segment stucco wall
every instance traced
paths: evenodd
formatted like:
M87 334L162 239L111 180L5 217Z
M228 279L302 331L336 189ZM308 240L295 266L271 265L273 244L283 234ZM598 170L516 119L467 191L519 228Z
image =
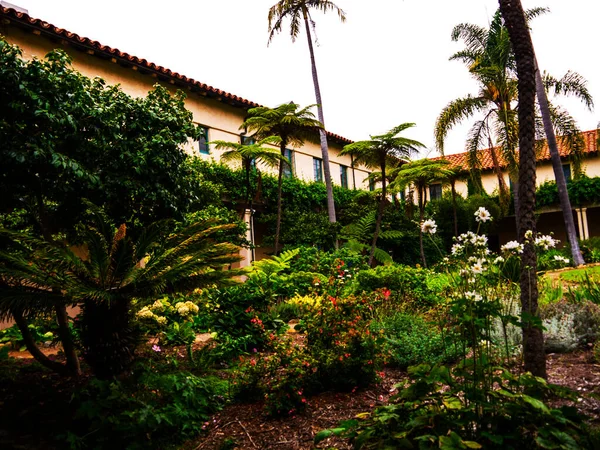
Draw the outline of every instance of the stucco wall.
M54 42L47 38L5 24L0 27L0 31L10 42L22 48L24 58L43 58L47 53L56 48L62 48L72 57L74 69L89 77L100 77L112 85L120 84L123 91L133 96L144 96L157 82L168 88L173 93L176 88L167 82L161 82L153 75L140 73L136 70L119 65L115 59L105 59L95 55L73 49L66 41ZM207 98L198 93L187 91L186 108L192 112L194 122L208 128L209 141L218 140L240 142L240 126L246 115L245 110L221 102L215 99ZM294 175L306 181L314 181L313 158L321 158L321 152L319 143L307 142L300 148L294 148ZM330 141L329 146L330 152L331 174L333 182L340 185L340 164L348 166L348 187L352 188L354 184L352 177L351 160L349 156L339 156L342 145ZM210 147L210 155L200 155L197 142L190 142L184 147L188 153L218 161L222 152ZM357 188L367 188L368 184L363 183L369 172L365 167L359 167L354 170ZM276 169L270 171L275 174Z

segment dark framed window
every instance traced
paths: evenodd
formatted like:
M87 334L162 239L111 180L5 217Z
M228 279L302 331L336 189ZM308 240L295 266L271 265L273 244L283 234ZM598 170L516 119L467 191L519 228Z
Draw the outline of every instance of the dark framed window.
M348 167L343 165L340 165L340 176L341 186L344 188L348 188Z
M313 157L314 178L315 182L322 182L324 181L323 172L323 163L322 159Z
M293 150L289 149L285 149L284 153L284 157L290 162L283 162L283 173L284 177L289 178L293 177L293 169L294 163L293 156Z
M369 185L369 191L374 191L376 187L376 185L375 181L371 178L368 179Z
M210 154L209 146L208 144L209 140L208 133L208 128L206 127L201 126L199 127L200 131L200 134L198 140L199 147L199 152L202 154L206 154L206 155Z
M442 195L442 188L441 184L433 184L429 186L430 200L436 200L441 199Z
M566 182L568 183L570 182L572 177L571 174L571 167L570 163L568 164L563 164L562 167L563 172Z

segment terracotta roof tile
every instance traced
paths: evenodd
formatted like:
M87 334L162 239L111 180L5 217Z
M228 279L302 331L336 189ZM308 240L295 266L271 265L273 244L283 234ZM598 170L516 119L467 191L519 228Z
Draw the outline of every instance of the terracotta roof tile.
M582 135L584 142L584 148L583 153L589 155L598 153L597 136L597 130L583 131ZM469 169L467 152L450 154L443 157L431 158L434 159L447 159L453 166L458 166L465 170ZM494 168L490 148L478 150L478 157L481 170L490 170ZM548 145L544 141L544 146L538 154L537 163L551 160ZM561 142L559 137L558 142L559 152L562 158L567 158L569 155L568 149ZM506 162L501 153L499 148L495 147L496 151L501 167L506 167Z
M93 50L109 57L114 57L123 63L139 67L167 78L178 84L182 84L187 87L194 88L208 96L226 99L231 105L245 109L263 106L259 104L200 82L180 74L162 66L111 47L102 44L98 42L71 32L39 19L33 18L26 14L13 9L0 6L0 15L10 22L23 27L43 32L51 37L63 39L78 46ZM327 131L328 137L343 144L353 143L352 140Z

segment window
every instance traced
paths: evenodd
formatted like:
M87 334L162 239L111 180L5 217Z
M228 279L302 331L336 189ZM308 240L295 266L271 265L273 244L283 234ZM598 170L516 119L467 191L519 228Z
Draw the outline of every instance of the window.
M317 158L313 158L314 178L315 182L323 182L324 179L323 174L323 163L321 159Z
M376 186L376 184L373 178L370 178L368 179L369 183L369 191L374 191Z
M284 153L284 157L289 161L289 165L287 162L283 162L283 176L287 178L291 178L293 175L293 150L289 149L285 149Z
M243 145L252 145L256 142L254 138L249 136L241 135L240 136L240 143Z
M441 198L442 196L442 188L441 184L433 184L429 186L430 200L437 200Z
M348 167L343 165L340 165L340 176L341 186L344 188L348 188Z
M562 167L563 173L566 181L568 184L571 180L571 168L570 164L563 164Z
M200 126L199 129L200 131L200 135L198 140L199 146L199 152L202 154L206 154L206 155L210 154L208 142L209 142L208 133L208 128L206 127Z

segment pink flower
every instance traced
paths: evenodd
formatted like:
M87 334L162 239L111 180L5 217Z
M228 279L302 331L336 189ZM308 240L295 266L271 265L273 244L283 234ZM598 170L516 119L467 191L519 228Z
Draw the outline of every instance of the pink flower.
M152 350L156 352L161 352L161 347L155 344L155 345L152 346Z

